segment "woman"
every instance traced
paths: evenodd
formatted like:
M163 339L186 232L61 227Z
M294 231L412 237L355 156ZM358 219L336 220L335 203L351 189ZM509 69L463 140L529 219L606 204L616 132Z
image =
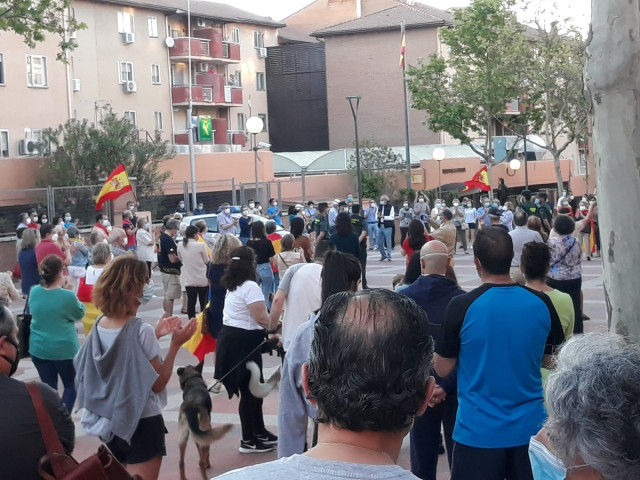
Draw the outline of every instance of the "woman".
M417 200L413 208L415 218L421 221L426 225L428 224L430 209L429 201L427 196L421 191L417 194Z
M21 273L21 289L23 295L28 295L32 287L39 284L41 280L36 257L35 248L40 240L39 230L34 229L25 229L22 234L21 250L18 255L18 261Z
M96 320L101 313L97 308L93 302L92 296L93 288L104 269L111 259L112 255L109 246L104 243L98 243L93 247L92 254L93 264L87 267L85 277L80 279L77 295L78 299L82 302L85 308L85 314L82 320L85 336L88 336Z
M127 253L126 249L127 241L127 234L123 229L119 228L113 228L109 235L109 242L111 246L111 250L114 257L118 257Z
M310 238L304 234L305 226L305 221L301 218L297 217L292 220L290 228L290 232L294 237L294 248L302 250L306 261L308 262L312 261L314 252L313 248L313 244Z
M412 220L409 225L408 235L402 244L401 249L401 254L406 257L406 265L408 266L411 255L416 251L420 251L420 250L424 244L432 239L425 230L424 224L419 220Z
M578 240L582 248L584 244L586 248L584 250L585 254L583 256L587 261L591 261L591 236L592 226L589 220L578 233ZM584 220L588 217L589 209L589 205L587 200L581 200L575 215L576 221Z
M197 241L199 230L197 227L191 225L186 228L182 242L178 243L177 249L177 253L182 263L180 271L180 279L181 285L185 287L187 294L187 312L188 318L195 318L196 314L196 300L199 301L201 313L205 309L208 293L207 267L209 262L209 258L207 253L205 244Z
M282 280L288 268L293 265L306 262L302 250L295 248L295 240L292 234L286 234L281 240L281 251L277 254L278 272L281 281Z
M401 285L398 285L395 289L396 292L399 293L405 288L413 283L421 274L420 250L414 252L408 257L408 261L406 267L405 273Z
M241 242L235 236L228 234L221 234L215 237L212 253L211 263L207 272L210 290L209 297L210 304L207 317L209 324L209 333L213 338L217 338L218 333L222 327L223 321L223 312L227 290L222 286L221 281L224 271L231 260L231 251L241 246Z
M73 282L73 289L74 293L77 293L80 279L84 277L86 272L86 268L89 262L89 251L77 228L72 226L67 230L69 237L70 251L72 255L71 264L67 268L69 276Z
M513 221L513 214L514 206L512 202L509 201L505 202L503 211L500 220L501 224L505 226L510 232L514 228Z
M172 374L174 361L180 347L195 331L196 323L193 318L181 329L178 317L162 318L155 328L136 317L138 308L148 299L148 272L146 264L132 255L124 255L112 261L100 276L93 290L93 301L103 313L75 359L75 365L78 371L78 407L84 409L82 419L83 427L87 433L102 437L113 454L132 474L137 474L146 480L154 480L158 478L163 456L166 455L165 438L166 431L161 411L166 404L166 386ZM169 348L164 361L161 356L161 348L157 338L173 332Z
M249 214L249 208L246 206L242 206L242 215L239 220L239 224L240 232L239 237L242 245L246 245L250 238L251 232L251 226L253 222L253 216Z
M59 375L64 386L62 401L70 413L76 400L75 373L73 359L79 348L78 337L75 328L75 322L80 320L85 314L85 309L72 292L63 288L63 264L61 259L53 254L44 258L40 266L42 274L42 283L31 290L28 301L29 310L32 316L29 352L42 382L57 390Z
M137 249L136 251L138 259L145 262L147 266L149 279L151 279L152 267L153 262L157 260L157 255L155 252L154 238L150 232L150 224L146 217L141 217L137 219L136 226L137 227L136 234L136 239Z
M580 297L582 280L581 275L581 262L582 250L578 241L573 235L575 228L575 221L568 215L558 215L554 221L553 227L557 234L549 238L548 243L551 253L551 265L547 282L550 287L557 289L570 295L573 303L574 311L574 333L583 333L583 323Z
M251 226L252 239L247 242L247 247L252 248L256 255L256 271L267 307L269 309L271 305L270 296L273 290L275 281L270 262L275 260L275 250L272 243L267 237L263 221L255 221Z
M466 205L464 210L465 216L465 222L468 226L468 244L472 245L475 240L476 233L477 227L477 210L473 207L473 203L469 200Z
M543 229L541 220L537 217L532 215L527 218L527 228L534 231L538 232L541 236L544 242L548 242L547 241L549 237L547 233Z
M262 291L255 281L256 261L253 249L248 247L240 247L230 251L231 259L220 282L228 291L225 299L223 311L223 325L218 335L216 361L214 378L222 381L231 399L234 394L240 397L238 409L241 423L242 435L239 451L243 453L266 452L273 450L278 438L265 429L262 407L263 400L252 395L249 389L250 374L246 368L235 368L239 362L253 361L257 364L262 378L262 358L261 347L265 340L267 332L271 329L270 319Z
M360 255L360 246L358 236L353 232L353 228L349 214L341 211L336 217L335 226L336 232L330 236L330 240L335 244L337 250L341 252L353 255L358 259Z
M399 224L401 233L401 237L400 244L403 244L408 232L410 222L414 219L415 215L413 209L409 207L409 203L405 200L402 207L399 211Z
M302 392L301 384L302 376L302 365L309 361L309 354L314 331L313 326L318 315L317 311L310 315L308 320L299 327L295 337L286 354L283 365L279 396L279 409L278 422L279 444L278 450L279 456L289 456L295 454L302 454L305 448L306 438L307 417L316 418L317 408L306 399ZM324 258L323 268L321 276L321 302L323 303L333 294L347 291L356 292L361 278L361 268L358 260L351 256L335 251L328 251Z

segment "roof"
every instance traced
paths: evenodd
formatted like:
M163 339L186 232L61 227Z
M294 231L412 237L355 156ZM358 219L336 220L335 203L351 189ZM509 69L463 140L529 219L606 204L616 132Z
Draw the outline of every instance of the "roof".
M352 20L312 32L311 37L322 37L371 32L397 30L403 21L407 29L426 27L435 27L451 25L453 18L449 12L422 4L416 3L412 5L402 4Z
M277 28L284 27L284 23L276 21L269 17L257 15L230 5L202 0L190 0L191 15L194 16L221 20L227 22L266 26ZM177 10L183 10L186 14L187 4L184 0L98 0L98 2L149 8L147 9L176 13Z

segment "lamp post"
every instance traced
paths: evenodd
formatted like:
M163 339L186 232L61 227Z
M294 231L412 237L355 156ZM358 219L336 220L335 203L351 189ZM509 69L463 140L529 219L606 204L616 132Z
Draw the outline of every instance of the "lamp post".
M446 151L442 148L438 147L433 150L432 155L434 159L438 162L438 198L442 199L441 194L441 162L446 156Z
M253 116L248 118L246 122L245 127L252 136L252 149L254 152L255 183L255 194L257 200L259 196L258 183L258 145L256 141L256 135L264 130L264 123L261 117Z
M192 68L191 35L191 12L190 5L191 1L187 0L187 14L188 66L188 96L189 94L187 113L188 139L190 166L192 197L192 211L197 204L196 179L193 132L192 117L193 112L192 97Z
M361 180L361 164L359 147L358 126L358 111L359 105L361 98L360 96L350 96L346 97L349 102L354 121L355 133L356 161L357 186L359 202L361 206L363 202L363 196Z
M527 135L528 125L525 123L523 126L524 131L523 134L523 138L524 158L525 180L525 189L529 189L528 173L527 156Z

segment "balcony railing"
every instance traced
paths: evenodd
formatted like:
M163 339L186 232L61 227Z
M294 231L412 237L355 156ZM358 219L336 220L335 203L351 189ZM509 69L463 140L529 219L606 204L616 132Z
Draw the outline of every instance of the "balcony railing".
M222 40L222 30L215 28L202 28L194 31L194 37L174 37L174 46L169 49L170 58L174 61L188 61L189 57L189 42L191 45L191 58L197 61L209 61L213 63L225 64L236 63L240 63L240 45L236 43L228 42Z
M210 85L194 84L192 87L192 102L195 104L208 104L226 106L224 105L234 106L243 104L243 95L241 87L227 86L220 87L215 85ZM186 85L182 86L172 86L172 104L188 104L189 100L189 87Z

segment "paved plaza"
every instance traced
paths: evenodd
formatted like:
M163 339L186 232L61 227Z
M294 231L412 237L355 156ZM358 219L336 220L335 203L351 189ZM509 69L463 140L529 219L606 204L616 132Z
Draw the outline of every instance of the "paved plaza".
M229 400L223 388L221 393L213 396L213 420L216 424L229 422L235 426L224 439L212 445L210 478L235 468L276 459L276 453L254 454L239 454L238 449L241 437L239 418L237 412L238 397ZM585 322L585 332L606 332L604 296L602 289L602 259L596 258L589 262L584 261L582 269L583 275L584 311L592 319ZM167 455L163 462L160 480L179 479L178 466L177 423L178 411L182 398L177 375L173 375L168 386L168 403L164 411L164 417L169 433L167 437ZM398 273L404 273L405 259L395 247L392 262L379 262L379 253L370 250L367 272L369 286L373 288L391 288L392 278ZM479 286L480 282L475 269L472 255L459 254L456 258L455 270L461 287L467 291ZM78 413L74 413L73 417L76 423L76 447L74 455L77 459L83 459L96 451L99 441L94 437L86 436L81 428ZM153 324L162 314L162 291L160 273L155 271L153 276L158 296L140 310L142 319ZM266 427L277 434L277 392L265 398L264 410ZM190 442L187 449L186 462L186 471L188 479L195 480L200 478L197 453L194 442ZM38 375L30 359L20 360L20 366L14 378L25 381L38 380ZM183 348L175 361L175 369L198 361ZM264 356L265 376L269 376L279 365L280 358ZM438 480L449 480L449 474L445 455L440 455ZM205 361L204 375L207 382L213 382L213 355L208 355ZM409 441L406 437L398 464L409 469ZM10 308L17 313L22 310L23 302L15 302ZM169 348L169 338L160 340L164 352ZM82 326L78 322L77 329L83 342ZM500 305L495 305L496 315L500 315ZM177 301L175 310L179 313L180 305Z

